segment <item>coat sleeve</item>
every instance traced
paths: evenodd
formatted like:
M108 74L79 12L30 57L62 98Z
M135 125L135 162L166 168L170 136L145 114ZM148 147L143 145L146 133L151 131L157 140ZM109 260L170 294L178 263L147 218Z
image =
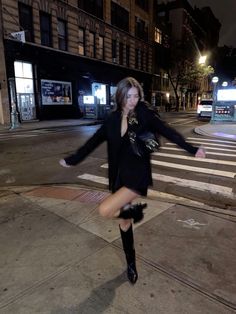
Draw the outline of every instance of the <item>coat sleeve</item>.
M77 150L74 154L70 155L65 158L64 159L67 165L76 165L86 158L93 150L103 142L106 140L106 128L104 123L95 133L90 139L88 139L86 143Z
M148 114L149 118L148 118L150 129L151 127L152 132L156 132L159 134L163 136L172 142L176 144L191 154L195 155L198 149L198 147L193 146L185 140L183 136L173 128L169 126L166 122L162 121L152 110L148 110Z

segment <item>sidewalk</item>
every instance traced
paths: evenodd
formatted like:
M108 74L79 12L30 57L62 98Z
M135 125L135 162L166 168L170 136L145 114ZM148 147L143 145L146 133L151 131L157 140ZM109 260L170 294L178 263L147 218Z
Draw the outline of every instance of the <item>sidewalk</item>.
M236 255L235 247L236 231L235 227L236 217L224 214L218 214L204 211L200 208L162 202L149 199L144 220L135 226L135 240L139 278L135 286L130 285L126 280L125 261L116 220L106 220L97 214L97 205L108 195L107 191L93 190L75 186L48 186L46 187L14 187L1 190L0 213L0 251L0 274L1 278L0 289L0 313L7 314L78 314L82 313L91 314L105 313L116 314L126 313L189 314L224 314L235 313L236 305L236 287L235 283L236 273L235 263Z

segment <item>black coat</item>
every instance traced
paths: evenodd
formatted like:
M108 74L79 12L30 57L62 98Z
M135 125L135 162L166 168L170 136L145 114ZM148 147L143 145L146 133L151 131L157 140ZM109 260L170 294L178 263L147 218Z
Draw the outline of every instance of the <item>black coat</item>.
M107 140L108 160L109 170L108 174L109 180L109 188L112 189L112 188L117 176L119 159L119 153L121 142L121 111L114 111L107 118L102 125L86 143L76 151L76 153L65 158L66 163L69 165L75 165L79 163L99 145L103 142ZM150 131L154 133L158 133L187 151L193 155L197 152L197 148L186 142L183 136L160 119L156 113L143 102L139 102L135 108L136 118L131 125L129 124L128 128L134 130L137 136L141 134L145 131ZM142 161L148 164L148 168L151 176L151 172L150 157L144 156Z

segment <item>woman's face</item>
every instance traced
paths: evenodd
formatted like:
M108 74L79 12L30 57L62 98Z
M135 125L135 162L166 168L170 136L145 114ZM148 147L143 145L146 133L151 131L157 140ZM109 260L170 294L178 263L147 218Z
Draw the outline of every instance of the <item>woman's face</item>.
M127 114L135 108L139 100L139 93L137 88L135 87L133 87L128 90L128 91L123 108L123 111Z

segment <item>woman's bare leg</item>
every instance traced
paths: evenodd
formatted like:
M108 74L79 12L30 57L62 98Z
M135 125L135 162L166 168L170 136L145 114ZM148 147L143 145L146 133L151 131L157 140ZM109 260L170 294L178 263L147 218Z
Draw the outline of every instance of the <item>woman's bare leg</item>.
M130 203L136 198L140 195L138 194L132 190L125 187L122 187L117 191L106 198L100 205L98 209L101 216L109 218L118 217L121 208Z

